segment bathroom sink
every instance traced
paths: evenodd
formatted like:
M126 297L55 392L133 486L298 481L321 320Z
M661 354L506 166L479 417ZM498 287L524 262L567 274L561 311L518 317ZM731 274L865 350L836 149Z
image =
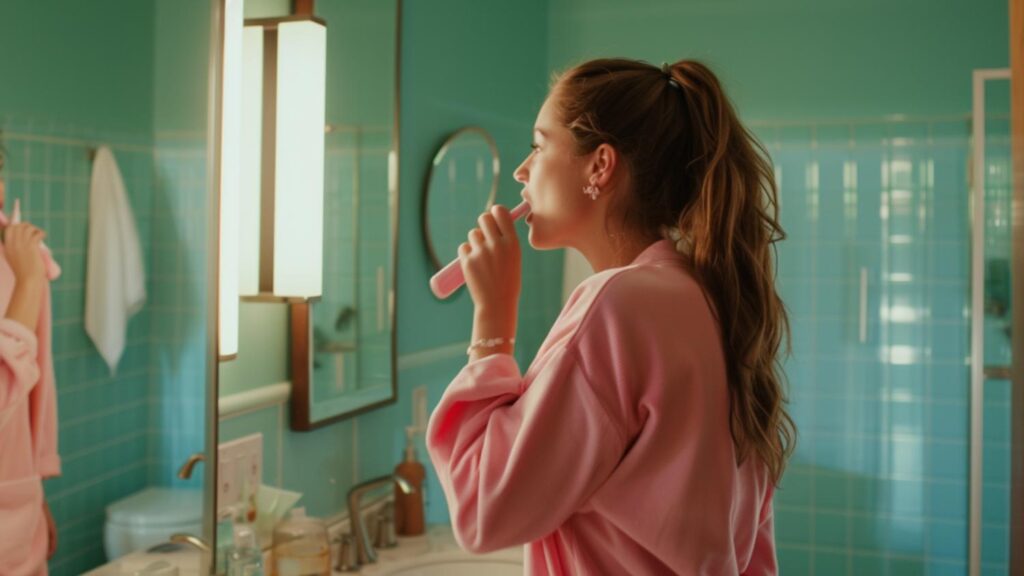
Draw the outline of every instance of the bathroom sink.
M521 576L523 572L522 561L514 558L490 557L475 557L463 552L445 552L428 554L396 562L383 562L374 566L364 568L360 574L368 576L476 576L484 574L488 576Z
M379 550L379 562L364 567L359 571L360 576L519 576L523 573L523 549L519 546L495 551L484 554L473 554L460 549L449 525L433 525L428 528L427 534L419 537L401 537L396 548Z
M467 560L441 560L433 562L428 561L412 566L381 573L390 576L478 576L484 574L491 576L520 576L524 573L522 564L509 560L465 559Z

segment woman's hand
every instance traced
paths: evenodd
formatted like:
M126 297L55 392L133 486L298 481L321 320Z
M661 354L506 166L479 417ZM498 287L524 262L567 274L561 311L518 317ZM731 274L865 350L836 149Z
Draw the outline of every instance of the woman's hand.
M28 223L18 223L9 226L3 230L3 239L4 249L8 262L14 273L17 282L45 280L45 267L40 246L46 235L43 231Z
M461 245L458 252L467 287L476 306L472 341L486 338L503 338L507 341L515 336L519 298L521 290L521 250L513 220L508 209L502 206L494 206L490 211L482 214L478 219L479 227L470 231L467 242ZM495 348L479 350L484 356L488 352L509 352L512 347L508 342Z
M44 288L46 280L44 260L39 246L46 234L39 229L26 223L12 224L3 230L3 242L5 256L15 276L15 287L6 311L6 317L23 325L31 332L35 332L40 313Z

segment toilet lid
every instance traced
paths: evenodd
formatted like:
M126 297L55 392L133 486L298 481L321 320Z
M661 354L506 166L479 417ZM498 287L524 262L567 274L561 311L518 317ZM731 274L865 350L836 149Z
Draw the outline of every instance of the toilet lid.
M120 525L139 527L183 525L198 523L202 518L202 491L192 490L150 487L111 504L106 509L108 522Z

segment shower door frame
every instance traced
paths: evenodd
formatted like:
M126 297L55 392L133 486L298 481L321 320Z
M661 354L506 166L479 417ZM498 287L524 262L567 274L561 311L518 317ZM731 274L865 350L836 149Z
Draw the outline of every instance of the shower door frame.
M981 572L982 522L984 388L986 379L1011 380L1011 473L1010 556L1009 575L1024 576L1024 519L1021 512L1024 508L1024 456L1019 448L1024 442L1024 373L1021 367L1024 357L1019 336L1011 340L1012 362L1010 366L984 366L985 169L985 83L991 81L1012 81L1011 69L976 69L973 74L971 214L971 331L969 521L969 576L979 576ZM1020 115L1018 97L1012 95L1011 102L1013 180L1011 247L1012 293L1011 297L1012 335L1024 334L1024 190L1022 174L1020 121L1014 114Z

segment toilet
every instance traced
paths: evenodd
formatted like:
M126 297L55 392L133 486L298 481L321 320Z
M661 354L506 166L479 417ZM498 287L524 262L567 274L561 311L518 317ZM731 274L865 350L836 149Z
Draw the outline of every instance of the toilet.
M188 533L198 536L202 536L202 492L198 490L179 489L159 487L148 487L107 506L104 530L104 546L108 562L135 551L144 550L154 545L168 542L173 533Z

